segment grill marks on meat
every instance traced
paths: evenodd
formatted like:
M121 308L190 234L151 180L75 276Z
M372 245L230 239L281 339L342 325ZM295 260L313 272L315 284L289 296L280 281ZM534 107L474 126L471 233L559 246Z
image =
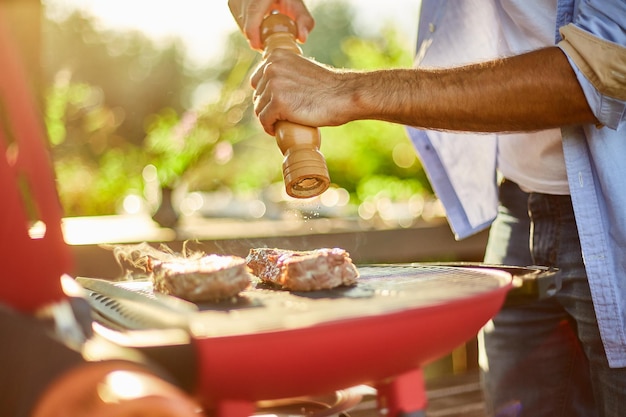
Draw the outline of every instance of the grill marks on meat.
M212 301L217 301L233 297L248 287L252 281L244 258L233 256L207 255L197 259L188 259L172 260L161 262L152 260L152 277L154 290L162 293L176 296L193 302Z
M273 284L292 291L310 291L333 288L344 285L351 285L357 282L359 274L349 255L345 250L337 248L325 248L309 251L293 251L281 249L263 248L251 249L246 259L247 264L253 274L264 282Z

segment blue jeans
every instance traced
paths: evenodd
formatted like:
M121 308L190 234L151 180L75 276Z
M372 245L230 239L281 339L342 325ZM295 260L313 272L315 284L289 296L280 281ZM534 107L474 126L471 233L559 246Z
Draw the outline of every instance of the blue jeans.
M490 414L503 417L613 417L626 416L626 369L609 369L597 324L583 262L571 201L569 197L533 193L525 194L516 184L505 180L500 187L501 205L498 216L491 229L485 259L485 263L521 266L539 265L558 268L562 286L554 297L519 306L505 307L481 332L481 361L485 393Z

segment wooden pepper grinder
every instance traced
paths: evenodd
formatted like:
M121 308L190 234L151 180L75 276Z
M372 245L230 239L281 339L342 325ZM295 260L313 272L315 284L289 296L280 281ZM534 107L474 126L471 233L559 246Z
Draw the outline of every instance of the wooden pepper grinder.
M320 195L329 187L330 181L328 171L324 157L319 150L321 143L319 129L285 121L278 121L275 126L276 138L277 143L284 157L283 166L283 176L287 194L296 198L308 198ZM261 31L261 36L264 46L264 57L276 48L284 48L300 55L302 51L296 42L297 30L295 22L287 16L279 13L272 13L266 17L262 24Z

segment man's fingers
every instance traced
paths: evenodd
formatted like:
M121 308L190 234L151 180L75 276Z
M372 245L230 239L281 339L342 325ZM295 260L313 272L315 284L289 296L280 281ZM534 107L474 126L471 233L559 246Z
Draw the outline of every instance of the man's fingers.
M250 78L250 83L252 87L252 88L257 89L260 82L263 76L265 68L268 62L266 61L262 61L257 67Z
M275 134L274 129L274 125L276 118L272 114L270 105L272 98L271 94L263 94L255 96L254 105L255 113L265 131L269 134L273 136Z
M243 27L244 34L248 39L251 47L256 50L262 50L263 48L261 37L261 25L264 18L273 8L274 0L258 0L249 2L243 11L244 19L245 19Z

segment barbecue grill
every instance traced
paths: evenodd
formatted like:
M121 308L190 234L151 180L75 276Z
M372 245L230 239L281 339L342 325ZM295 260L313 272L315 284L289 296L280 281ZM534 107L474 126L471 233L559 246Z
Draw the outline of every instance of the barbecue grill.
M152 292L152 283L148 280L114 282L85 278L77 279L89 291L89 300L100 321L99 334L117 344L142 350L149 355L155 348L170 345L169 358L193 355L194 361L169 364L171 372L188 375L188 386L217 417L240 417L252 415L259 401L324 394L364 384L376 388L379 409L392 416L423 412L426 405L421 369L423 365L446 354L472 337L499 310L512 284L512 276L504 271L429 265L364 265L359 267L361 275L356 286L303 293L275 290L257 282L236 298L218 303L193 304Z

